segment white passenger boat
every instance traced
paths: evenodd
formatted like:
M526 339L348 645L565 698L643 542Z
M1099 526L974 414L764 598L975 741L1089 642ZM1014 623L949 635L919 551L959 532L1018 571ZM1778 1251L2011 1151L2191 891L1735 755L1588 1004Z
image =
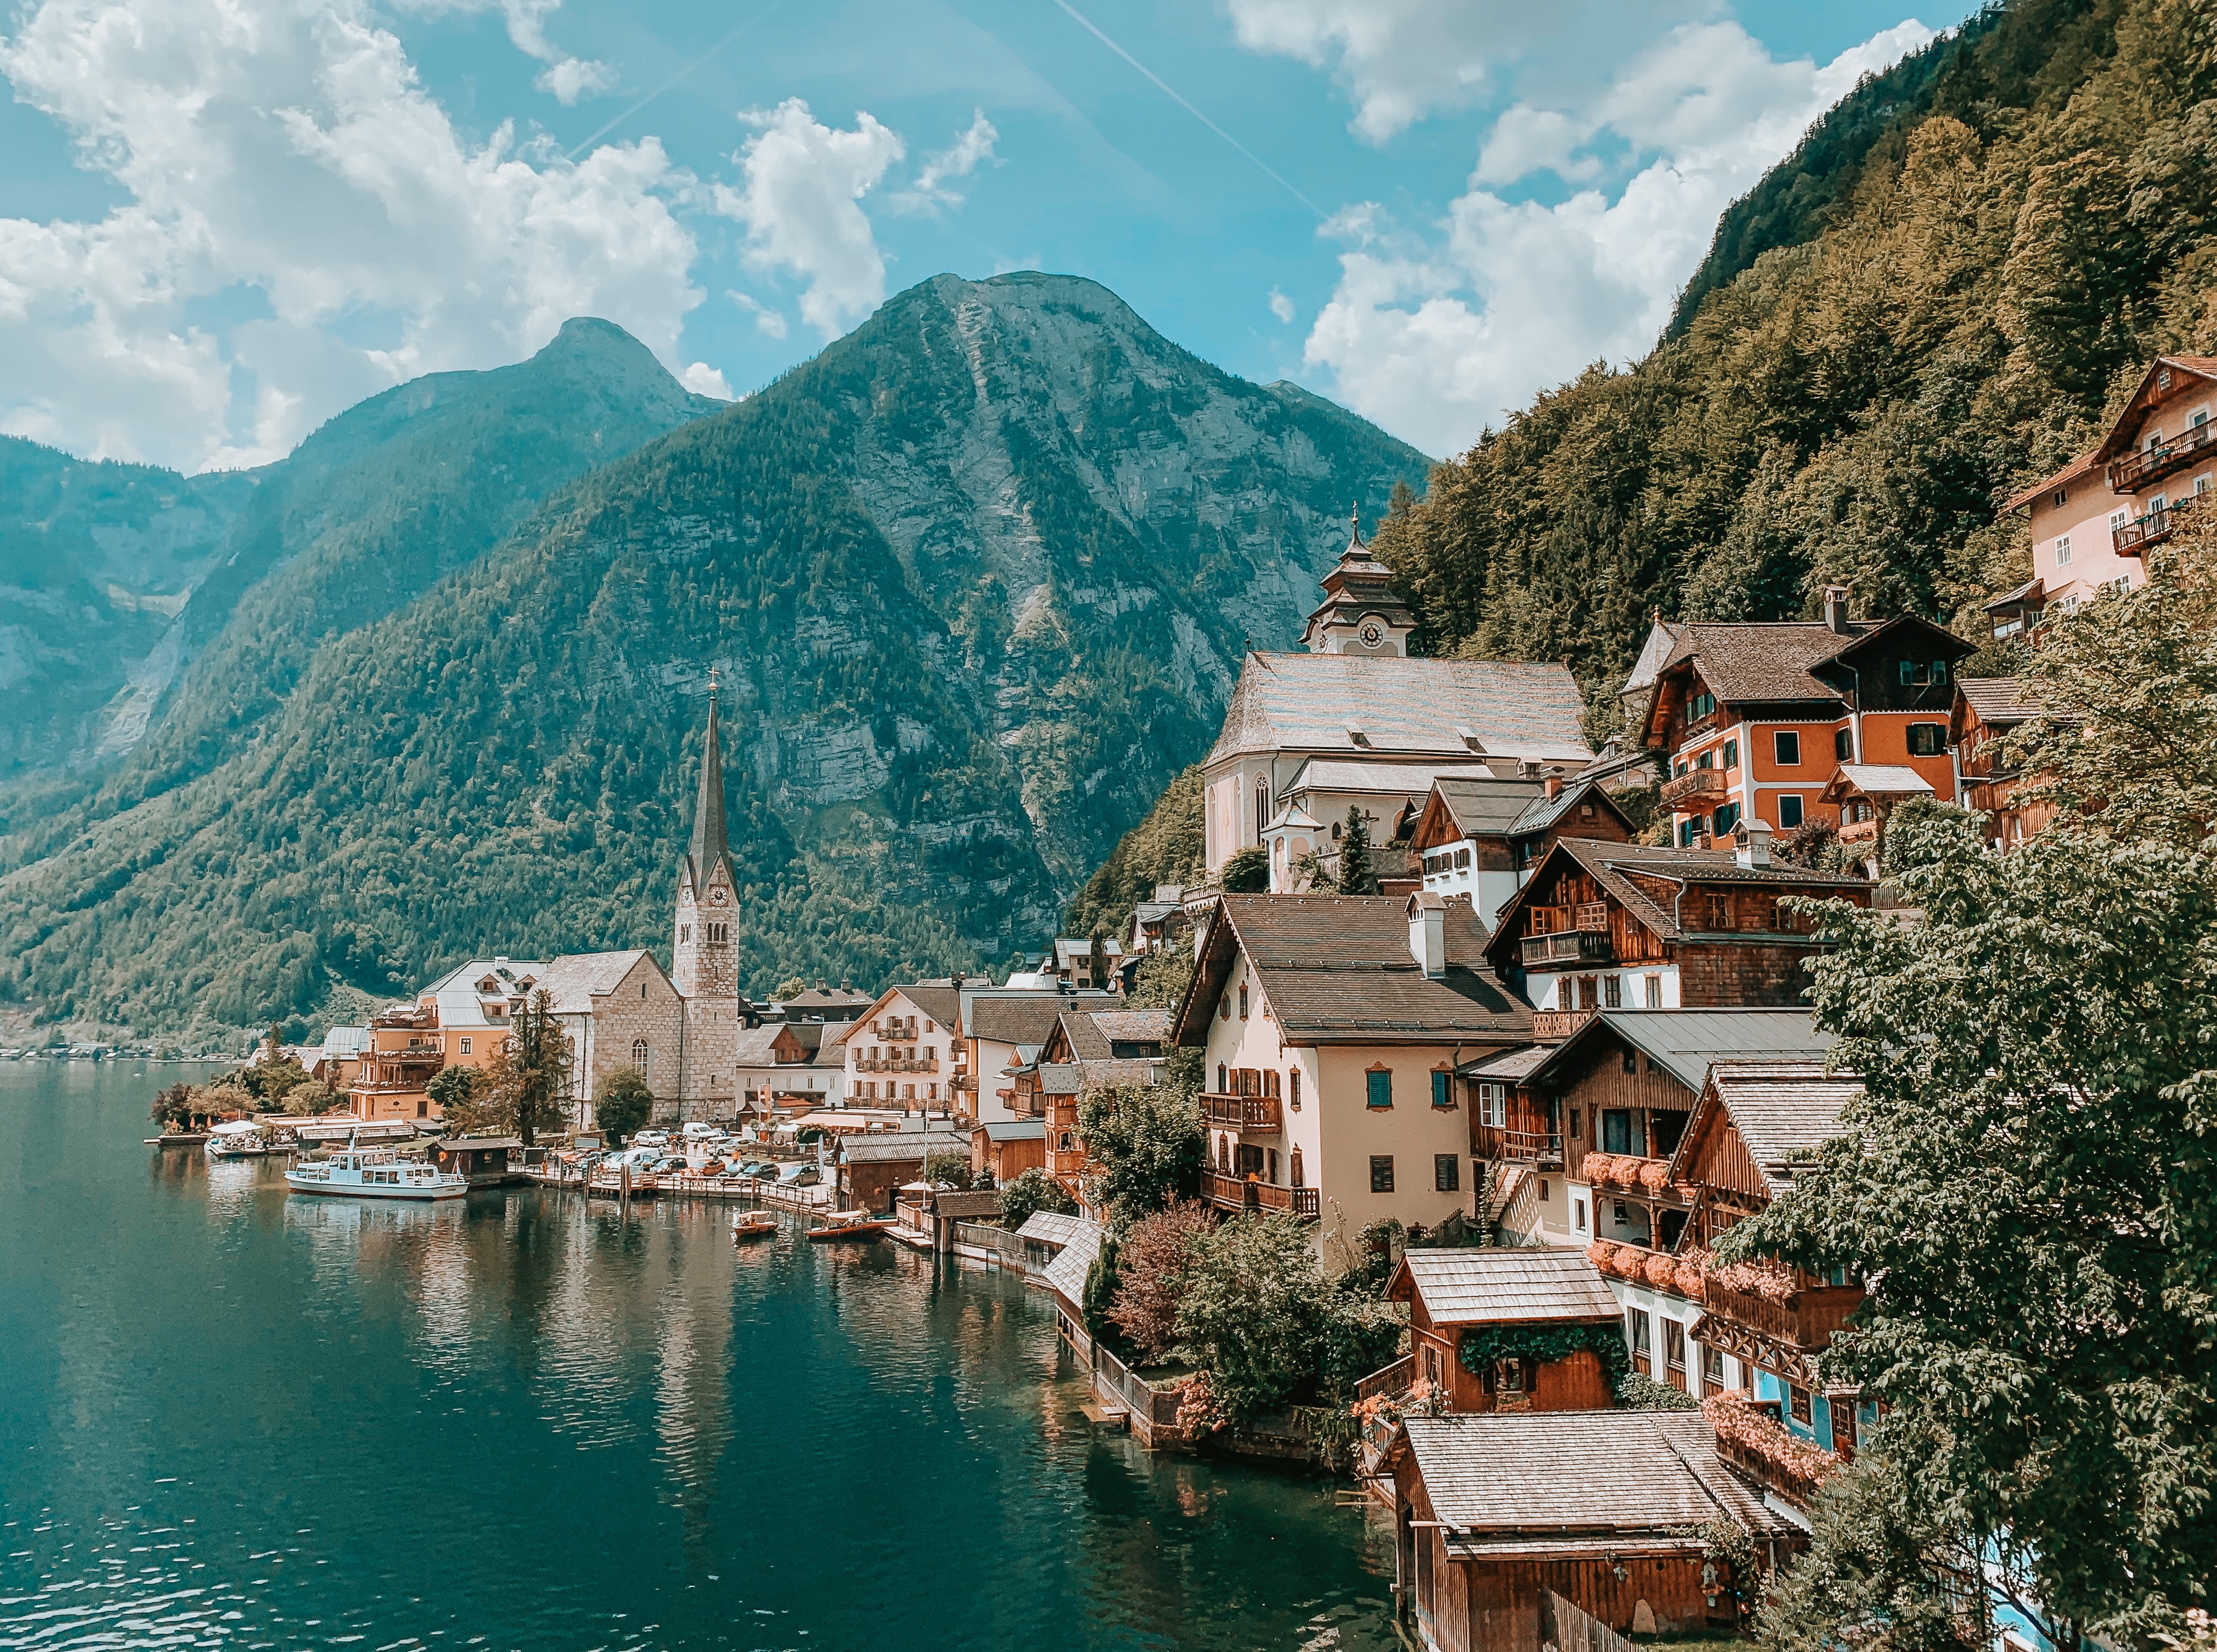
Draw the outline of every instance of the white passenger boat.
M210 1160L225 1160L281 1155L289 1150L275 1125L262 1120L234 1120L213 1125L203 1151Z
M287 1181L293 1192L371 1199L429 1200L460 1197L468 1192L468 1178L460 1174L441 1171L414 1160L403 1160L388 1150L349 1150L334 1153L327 1158L298 1164L287 1170Z

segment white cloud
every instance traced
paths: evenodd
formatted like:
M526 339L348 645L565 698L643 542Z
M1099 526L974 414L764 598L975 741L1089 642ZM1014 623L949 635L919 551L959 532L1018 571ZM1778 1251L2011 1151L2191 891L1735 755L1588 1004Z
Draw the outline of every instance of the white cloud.
M1911 22L1886 31L1827 63L1775 60L1734 22L1682 25L1632 60L1580 107L1512 106L1485 138L1467 191L1425 234L1396 233L1375 202L1343 208L1323 231L1343 243L1339 284L1316 320L1304 349L1308 366L1329 372L1349 404L1435 454L1458 453L1541 388L1568 379L1593 361L1624 361L1650 348L1707 248L1721 210L1791 149L1812 120L1852 87L1859 77L1929 41L1931 32ZM1593 180L1603 169L1594 148L1631 153L1633 174L1615 195L1588 187L1556 203L1508 200L1494 188L1546 170L1572 183Z
M1431 113L1458 107L1514 83L1522 89L1544 91L1559 82L1603 79L1660 29L1716 12L1716 0L1561 0L1539 6L1524 0L1228 0L1237 38L1247 49L1291 57L1335 73L1356 102L1352 130L1371 142L1382 142Z
M948 182L968 178L982 163L1000 163L995 150L1000 135L981 109L975 111L971 126L957 135L951 147L929 155L917 176L913 188L890 198L904 210L929 213L963 204L963 194L948 187Z
M428 15L497 9L502 13L509 40L518 50L548 65L534 81L538 89L552 94L565 106L572 106L584 97L614 90L621 80L612 65L566 54L553 45L546 32L547 19L561 7L562 0L397 0L398 10Z
M816 120L805 101L794 97L768 111L751 111L741 117L758 129L737 157L746 179L743 191L719 183L713 194L716 210L746 225L750 243L744 257L750 268L790 271L808 283L799 304L802 317L829 340L874 309L884 297L884 260L859 201L905 153L900 137L865 112L858 112L854 130L840 131Z
M775 339L785 339L788 330L787 320L781 313L762 304L745 293L734 289L727 294L741 309L754 318L757 330L767 336Z
M1281 324L1290 324L1294 318L1296 311L1293 300L1275 287L1269 294L1268 303L1270 311Z
M688 365L680 377L684 386L695 393L728 401L736 399L722 372L701 361Z
M18 98L61 123L88 164L129 197L96 222L0 220L0 429L103 456L150 459L188 467L266 462L358 398L427 371L499 365L539 348L572 315L602 315L671 360L684 313L701 298L687 278L695 247L662 197L679 182L657 140L598 148L573 165L539 147L519 147L507 127L473 147L422 88L398 40L356 0L42 0L0 46L0 67ZM260 316L227 328L208 317L245 309Z

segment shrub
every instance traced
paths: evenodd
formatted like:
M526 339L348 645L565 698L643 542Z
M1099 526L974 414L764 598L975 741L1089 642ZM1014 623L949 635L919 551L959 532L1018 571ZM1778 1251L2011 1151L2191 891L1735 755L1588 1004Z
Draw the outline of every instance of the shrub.
M1269 870L1266 854L1261 848L1251 846L1236 852L1226 860L1221 871L1220 881L1223 892L1238 894L1265 892L1269 887Z
M922 1174L925 1182L941 1185L957 1190L967 1190L975 1184L969 1154L959 1150L943 1150L929 1154L923 1161Z
M1012 1230L1021 1229L1032 1215L1041 1211L1071 1216L1078 1213L1078 1205L1062 1185L1041 1168L1028 1168L1010 1180L1002 1190L1002 1224Z
M1207 1207L1198 1201L1183 1201L1134 1222L1121 1243L1118 1291L1108 1313L1139 1359L1152 1362L1163 1359L1177 1341L1177 1311L1186 1292L1197 1244L1214 1226Z
M613 1143L621 1143L643 1126L652 1115L652 1094L645 1078L634 1069L623 1066L606 1076L598 1088L595 1099L595 1120Z
M1627 1372L1616 1384L1616 1395L1619 1405L1628 1409L1688 1411L1701 1409L1701 1402L1689 1394L1636 1372Z

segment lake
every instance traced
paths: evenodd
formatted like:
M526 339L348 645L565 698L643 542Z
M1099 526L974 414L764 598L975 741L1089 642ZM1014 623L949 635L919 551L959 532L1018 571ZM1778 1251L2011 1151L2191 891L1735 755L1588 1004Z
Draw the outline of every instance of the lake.
M120 1647L903 1648L1390 1648L1391 1532L1316 1478L1146 1453L1078 1413L1084 1394L1039 1296L1007 1274L960 1271L893 1245L816 1247L785 1234L735 1250L722 1207L609 1204L530 1187L410 1209L289 1196L276 1161L225 1165L142 1146L151 1094L179 1068L43 1062L0 1065L0 1649Z

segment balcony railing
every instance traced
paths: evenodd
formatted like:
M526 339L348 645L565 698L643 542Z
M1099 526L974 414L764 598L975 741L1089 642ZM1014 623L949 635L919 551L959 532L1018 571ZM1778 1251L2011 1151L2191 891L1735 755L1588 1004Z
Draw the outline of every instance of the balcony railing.
M2196 508L2197 501L2192 496L2166 505L2113 531L2113 545L2115 554L2138 556L2151 547L2167 540Z
M856 1057L855 1070L868 1072L936 1072L940 1069L936 1059L880 1058Z
M1559 1134L1510 1130L1504 1127L1480 1125L1474 1127L1473 1143L1474 1155L1480 1158L1559 1168L1562 1163L1562 1144Z
M1785 1299L1728 1288L1712 1275L1703 1281L1704 1306L1708 1312L1749 1330L1812 1353L1823 1349L1863 1298L1861 1286L1806 1286Z
M1535 1012L1534 1018L1534 1039L1539 1042L1559 1042L1570 1037L1590 1018L1594 1012L1590 1010L1554 1010Z
M1220 1208L1235 1211L1288 1211L1303 1218L1317 1218L1320 1214L1319 1190L1313 1188L1289 1188L1234 1176L1209 1172L1202 1174L1202 1198Z
M1874 817L1869 819L1843 823L1837 831L1838 841L1843 844L1875 843L1880 835L1880 822Z
M1695 767L1663 785L1660 794L1663 804L1677 811L1697 812L1726 799L1728 790L1724 771L1713 767Z
M1204 1093L1201 1098L1205 1124L1211 1127L1257 1134L1278 1133L1282 1130L1281 1103L1278 1096Z
M1551 934L1527 935L1522 941L1522 960L1527 968L1588 963L1607 963L1614 960L1613 938L1607 932L1580 928Z
M2124 456L2107 465L2108 477L2112 491L2132 493L2190 465L2217 444L2217 423L2207 423L2192 428L2168 443Z

